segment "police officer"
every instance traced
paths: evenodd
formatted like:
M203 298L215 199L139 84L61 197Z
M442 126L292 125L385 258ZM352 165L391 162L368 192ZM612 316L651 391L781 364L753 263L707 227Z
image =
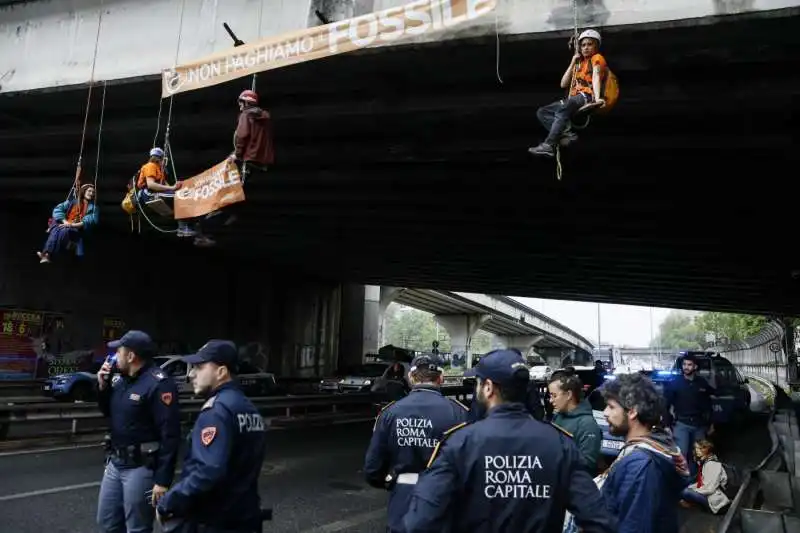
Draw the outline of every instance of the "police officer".
M682 359L681 365L682 375L667 383L665 391L667 418L671 418L674 423L673 434L675 441L689 464L689 468L692 478L697 474L697 465L693 458L694 443L705 438L709 427L712 409L711 395L716 392L705 379L697 374L698 367L696 358L691 354L685 354ZM670 417L669 413L670 407L674 412L674 417Z
M132 330L124 334L121 339L108 343L109 348L116 350L116 363L106 361L98 372L98 404L103 414L110 419L110 439L107 443L107 463L99 494L97 521L104 533L152 533L155 513L154 505L166 492L173 479L181 437L180 416L177 388L173 380L151 361L156 347L145 332Z
M537 420L544 421L546 414L546 406L548 402L543 401L543 393L538 383L530 379L527 388L527 393L524 404L529 413ZM477 394L473 394L471 401L469 415L469 421L472 422L482 419L486 414L486 408L478 399ZM522 357L521 352L515 349L511 350L517 352Z
M407 510L410 496L419 474L425 467L435 447L446 430L466 420L467 408L459 402L445 397L440 392L443 370L438 360L431 356L423 355L413 359L408 377L412 385L411 393L406 397L386 406L378 416L366 455L364 470L367 482L373 486L391 491L388 507L388 532L403 532L402 519Z
M184 361L193 365L189 375L196 395L207 397L192 431L180 479L159 502L158 510L159 519L167 530L197 533L248 533L261 531L261 515L258 483L266 448L266 425L258 410L244 394L234 379L238 368L237 349L233 342L222 340L210 340L196 354L185 357Z
M414 490L408 512L404 519L406 533L439 532L449 529L452 533L479 533L501 531L520 533L558 532L562 530L566 509L574 514L578 525L586 533L611 533L616 531L616 525L606 509L600 493L589 474L581 466L578 451L570 437L553 426L534 420L524 405L529 379L529 371L517 350L497 350L483 357L476 367L465 372L465 376L477 376L476 392L478 401L487 407L487 417L474 423L457 426L446 432Z

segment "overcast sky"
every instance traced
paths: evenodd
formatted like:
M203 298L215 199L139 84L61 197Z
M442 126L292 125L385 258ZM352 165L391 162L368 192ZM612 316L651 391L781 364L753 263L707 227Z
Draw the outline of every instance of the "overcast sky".
M650 345L651 337L657 335L660 324L671 310L667 309L611 304L600 304L600 333L602 342L620 346L645 347ZM553 300L519 297L513 297L518 301L550 317L582 335L593 343L597 341L598 333L598 304L585 302ZM652 310L652 336L651 335L651 308Z

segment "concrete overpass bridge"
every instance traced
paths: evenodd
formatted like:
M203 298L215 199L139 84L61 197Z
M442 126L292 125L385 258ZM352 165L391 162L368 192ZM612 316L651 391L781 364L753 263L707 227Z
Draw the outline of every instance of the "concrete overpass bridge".
M28 263L43 237L43 225L54 203L64 198L70 185L81 136L100 0L80 0L72 12L46 1L16 2L0 9L0 185L1 249L15 257L0 264L5 283L0 286L0 303L32 301L47 307L76 304L101 275L121 290L140 278L155 286L170 277L178 280L170 295L137 292L137 317L167 301L183 299L173 313L193 313L210 299L195 288L212 283L219 306L250 296L265 270L276 273L274 293L293 292L284 277L468 292L789 315L800 312L800 259L794 240L793 208L800 184L791 177L800 156L791 143L800 75L786 67L800 41L797 1L727 2L596 2L580 15L582 23L603 26L605 53L622 86L622 99L611 116L582 133L582 142L564 156L564 180L557 181L553 162L530 159L525 150L544 136L535 119L535 108L560 96L557 81L570 57L565 44L572 22L560 1L544 12L533 0L503 0L497 13L435 41L372 49L268 72L259 76L259 88L275 120L278 162L264 178L250 182L240 224L217 232L218 250L199 250L151 230L131 237L128 219L118 207L126 182L143 161L155 134L160 91L157 73L177 61L187 61L230 46L220 24L228 21L244 41L316 24L315 2L267 2L260 32L255 29L256 0L200 4L185 14L179 50L180 0L144 3L106 0L95 77L108 81L99 176L102 225L83 267L69 273L43 274ZM237 94L250 83L245 79L175 96L171 137L181 178L208 168L229 152ZM100 90L96 90L84 157L87 175L93 176ZM390 5L389 1L329 3L351 11L322 13L334 20ZM316 343L298 321L292 343ZM244 328L248 310L226 318L231 327ZM141 27L151 28L161 39L136 40ZM69 296L46 289L56 283L70 285ZM500 37L498 82L496 27ZM269 314L291 308L285 301ZM137 254L136 271L126 254ZM104 297L117 303L110 287Z
M386 287L367 287L367 300L372 300L373 306L381 317L390 303L394 302L432 313L439 324L446 329L451 339L452 353L466 355L467 367L471 366L471 353L470 346L473 335L480 329L496 335L497 344L503 347L518 348L524 355L532 350L546 358L561 361L565 356L590 358L593 345L582 336L560 323L508 297L496 295L476 294L438 290ZM366 348L377 350L378 333L374 345ZM382 332L382 318L377 328Z

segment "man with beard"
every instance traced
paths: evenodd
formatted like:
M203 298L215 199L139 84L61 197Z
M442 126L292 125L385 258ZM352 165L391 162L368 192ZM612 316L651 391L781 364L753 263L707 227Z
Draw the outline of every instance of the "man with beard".
M607 405L604 412L611 434L625 437L626 443L616 460L598 482L610 513L615 516L619 525L618 533L678 533L677 507L683 489L689 482L687 462L668 434L653 427L658 424L662 413L663 402L652 382L647 377L637 374L617 375L615 380L606 383L602 389Z
M673 432L676 443L687 461L692 476L696 475L697 466L692 456L695 442L705 439L708 432L712 409L711 395L716 392L705 379L697 374L698 365L695 356L691 354L685 354L681 362L682 375L667 383L665 388L666 410L668 414L671 407L674 412L674 427Z
M185 533L253 533L261 530L261 515L258 483L265 452L266 441L265 424L257 409L243 393L234 379L237 371L237 348L233 342L221 340L210 340L196 354L185 357L184 361L193 365L190 375L195 395L207 397L192 431L180 481L174 485L160 501L157 508L159 521L165 525L164 530Z
M475 376L478 401L486 407L486 417L474 423L456 427L445 433L414 490L409 510L404 519L406 533L439 533L446 530L456 533L487 533L497 531L531 533L561 531L567 508L575 515L577 524L584 533L616 533L616 524L606 509L596 485L581 465L578 450L568 435L553 426L535 420L524 406L529 380L529 369L517 350L497 350L483 357L475 367L465 372L465 377Z

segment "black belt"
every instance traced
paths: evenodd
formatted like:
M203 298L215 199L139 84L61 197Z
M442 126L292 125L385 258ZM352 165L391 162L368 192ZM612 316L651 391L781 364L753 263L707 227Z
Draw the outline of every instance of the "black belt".
M106 449L109 456L125 466L143 466L151 460L160 447L158 442L148 442L146 443L136 444L124 446L117 446L112 444L108 444Z
M700 416L685 416L683 417L677 417L677 421L691 426L699 426L706 425L707 421L706 417Z

